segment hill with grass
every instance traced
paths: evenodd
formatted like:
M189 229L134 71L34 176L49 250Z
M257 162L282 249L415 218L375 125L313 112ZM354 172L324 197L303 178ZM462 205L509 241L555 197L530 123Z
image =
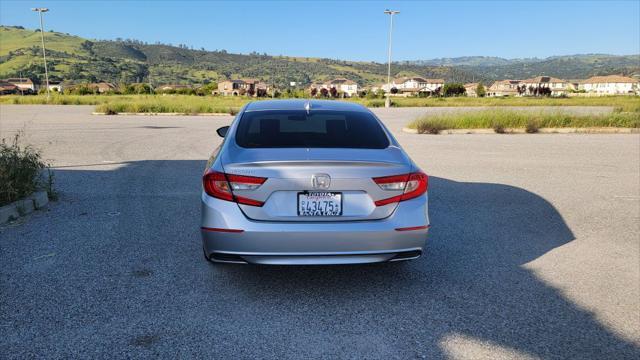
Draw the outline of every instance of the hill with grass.
M286 88L292 81L304 87L313 82L343 77L353 80L364 86L386 82L387 64L318 58L275 56L255 53L241 54L190 48L186 45L150 44L131 39L110 41L85 39L74 35L50 31L45 34L50 79L76 83L104 81L116 83L150 82L155 85L168 83L177 84L203 84L229 78L255 78ZM576 55L539 59L505 59L494 57L469 57L393 63L393 76L420 76L428 78L443 78L447 81L460 82L480 81L489 82L499 79L512 78L520 79L544 74L562 78L584 78L595 75L620 74L640 74L639 55L623 56L601 55ZM39 31L15 26L0 26L0 78L21 76L31 78L38 82L42 80L44 72Z
M248 54L235 54L224 51L211 51L192 49L184 45L149 44L134 40L101 41L84 39L73 35L56 32L45 32L48 66L52 79L76 82L106 81L115 83L148 82L155 84L171 83L180 84L201 84L228 78L250 77L258 79L281 86L289 86L290 81L305 86L315 81L321 81L339 77L349 78L364 86L386 81L386 65L373 62L359 62L328 59L281 56L254 53ZM20 76L41 79L44 72L39 31L18 27L0 26L0 77L11 77ZM475 75L462 70L444 66L429 66L414 64L394 65L394 74L398 76L419 76L461 81L471 81Z

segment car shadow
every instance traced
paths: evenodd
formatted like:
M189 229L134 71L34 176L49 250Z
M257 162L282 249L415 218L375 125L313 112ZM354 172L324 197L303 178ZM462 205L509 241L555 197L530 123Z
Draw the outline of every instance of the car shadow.
M83 338L85 318L103 324L92 339L110 350L111 325L120 329L114 344L138 344L140 339L155 339L140 352L159 346L180 348L189 340L194 354L231 355L240 347L246 357L298 355L291 357L447 358L460 341L471 341L513 350L516 354L545 358L639 358L639 346L619 336L534 273L527 264L574 240L574 235L553 205L539 195L518 187L501 184L461 182L430 176L430 212L432 227L424 257L410 262L347 266L268 266L209 264L203 259L199 234L200 204L200 179L206 162L190 160L124 162L105 169L96 165L54 170L61 198L47 213L28 220L40 232L18 227L5 230L2 257L5 278L13 279L4 286L10 297L4 300L7 306L26 304L14 322L20 324L17 334L32 332L31 326L48 332L65 331L71 334L48 346L72 347ZM34 249L55 254L35 263L14 255L24 249ZM57 298L44 293L43 289L65 289ZM67 324L63 331L56 328L59 322ZM72 282L81 275L81 282Z
M425 255L419 260L403 263L325 267L272 267L266 266L224 267L219 270L233 275L230 285L249 295L270 299L284 296L297 299L297 303L317 303L318 299L329 306L322 312L328 317L343 314L335 322L348 322L352 316L371 320L372 332L380 331L390 347L398 350L399 358L425 355L429 358L449 357L442 344L453 336L463 336L515 350L519 353L548 358L628 358L640 355L640 349L611 332L594 319L593 314L579 308L554 288L535 275L524 265L574 240L574 235L554 206L540 196L520 188L501 184L460 182L431 176L430 181L430 214L432 226Z

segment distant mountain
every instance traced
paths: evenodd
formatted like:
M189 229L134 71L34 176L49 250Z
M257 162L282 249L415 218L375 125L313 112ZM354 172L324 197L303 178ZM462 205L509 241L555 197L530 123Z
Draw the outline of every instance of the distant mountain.
M507 59L496 57L473 56L469 57L445 58L404 62L406 64L425 65L452 66L477 75L481 78L490 79L521 79L533 77L540 75L548 75L560 78L571 79L587 78L592 76L601 75L620 74L629 75L640 74L640 55L626 55L622 56L603 54L582 54L578 55L555 56L542 59L537 58Z
M464 56L466 57L443 58L439 58L427 60L405 61L405 64L437 66L500 66L529 61L527 62L541 61L538 59L507 59L499 57L481 56Z
M77 36L56 32L46 32L45 36L49 72L52 79L78 83L104 81L117 83L150 82L155 85L167 83L180 84L200 84L229 78L250 77L287 88L292 81L304 87L313 82L339 77L351 79L364 86L386 82L387 65L381 63L348 61L323 58L276 56L255 53L247 54L232 54L223 50L211 51L192 49L185 45L149 44L131 39L111 41L85 39ZM449 82L483 81L487 83L500 79L520 79L541 75L548 75L566 79L585 78L596 75L623 74L627 75L640 74L640 55L619 56L599 54L583 55L558 56L541 59L505 59L497 57L475 56L399 62L392 65L392 76L420 76L428 78L442 78ZM39 31L12 26L0 26L0 78L23 76L39 81L43 79L44 70L42 62Z

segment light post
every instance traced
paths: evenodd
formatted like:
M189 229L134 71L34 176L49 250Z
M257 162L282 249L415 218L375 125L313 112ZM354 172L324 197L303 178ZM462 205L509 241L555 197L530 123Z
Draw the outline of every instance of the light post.
M46 87L47 95L47 101L50 97L49 80L48 75L45 46L44 38L43 15L44 12L48 12L50 10L47 8L32 8L31 10L39 13L40 19L41 36L43 56L45 72Z
M388 67L387 90L387 94L385 102L385 108L389 108L391 104L390 98L391 88L391 80L390 76L391 64L392 34L393 24L393 16L399 13L399 11L391 10L387 9L383 12L390 15L390 25L388 43Z

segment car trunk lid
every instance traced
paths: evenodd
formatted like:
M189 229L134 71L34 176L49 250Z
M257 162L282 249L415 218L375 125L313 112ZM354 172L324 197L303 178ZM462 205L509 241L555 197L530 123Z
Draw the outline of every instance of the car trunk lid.
M254 220L299 222L375 220L391 216L398 203L381 206L374 205L376 200L401 194L403 192L383 190L371 178L408 173L412 170L406 155L397 147L391 146L385 149L349 149L299 148L277 149L248 149L237 147L223 158L223 165L225 173L268 178L257 190L235 191L236 195L246 197L264 202L263 207L238 204L247 217ZM341 216L298 216L298 194L315 191L337 193L341 194ZM330 177L329 185L325 188L314 188L313 177L318 175Z

